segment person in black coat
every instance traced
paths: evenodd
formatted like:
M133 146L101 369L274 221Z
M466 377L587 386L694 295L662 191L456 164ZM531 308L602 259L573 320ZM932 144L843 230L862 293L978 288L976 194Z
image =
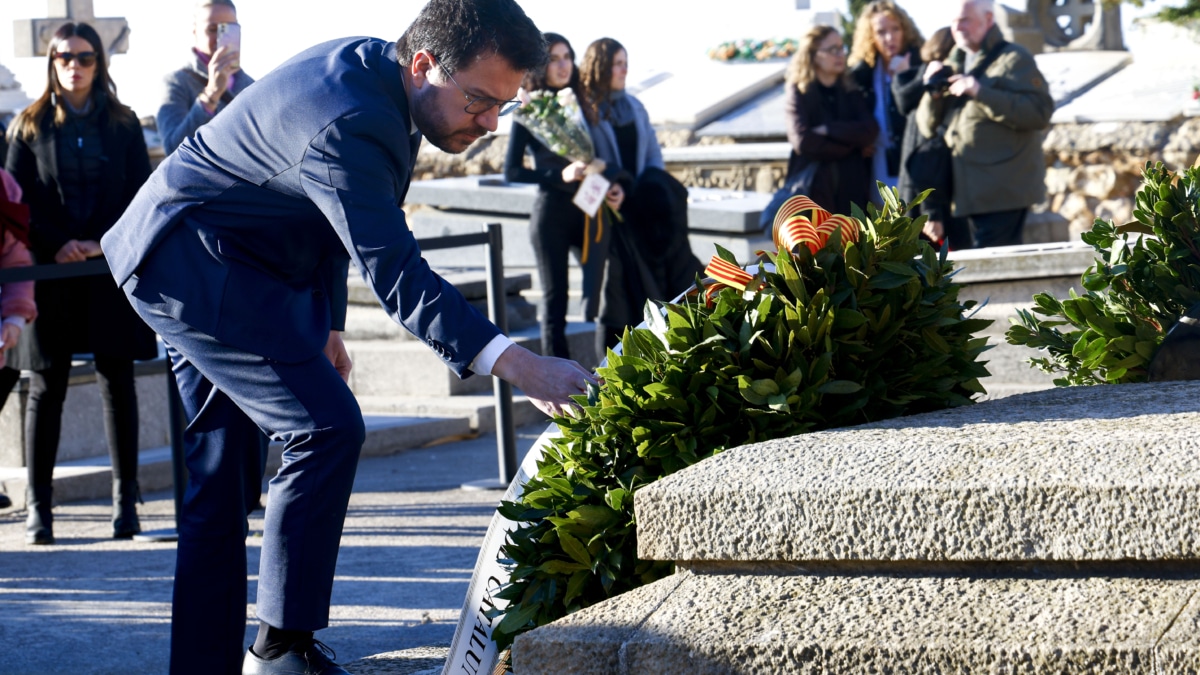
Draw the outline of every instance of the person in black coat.
M102 40L87 23L65 23L50 40L47 89L14 122L5 166L19 182L30 210L30 242L35 261L41 265L79 262L102 255L99 238L114 224L149 175L150 164L142 130L132 110L120 103L109 76ZM105 427L114 480L113 537L127 538L140 531L135 505L140 498L137 480L138 418L132 361L157 357L155 334L138 318L110 275L38 282L35 292L40 317L22 336L13 356L13 367L33 371L26 412L26 457L28 476L27 544L54 543L51 512L52 480L63 410L73 354L92 353L103 403Z
M913 152L925 139L916 120L918 106L926 89L924 83L926 70L929 64L945 60L955 43L949 27L943 27L934 32L921 49L921 65L899 74L893 79L892 90L899 111L907 116L902 145L899 187L901 198L909 203L928 187L915 184L910 177L907 168L907 161ZM918 208L918 212L930 216L922 232L926 238L935 243L940 243L944 235L944 224L950 220L950 193L945 190L934 190Z
M621 211L623 221L615 224L602 280L596 343L597 354L602 358L619 342L626 328L641 323L647 300L668 301L686 290L704 265L692 254L687 237L687 189L666 172L660 145L646 109L638 99L625 91L630 58L624 46L617 40L605 37L590 43L580 67L585 111L598 157L611 166L622 168L618 180L626 183L626 199Z
M846 76L846 54L843 39L833 27L820 26L809 29L787 71L785 106L788 140L792 147L788 165L787 185L812 163L819 163L806 194L823 208L835 213L851 214L850 204L865 206L870 194L869 159L873 152L878 126L872 118L863 97L851 79Z
M587 322L597 318L600 280L607 254L611 230L602 211L598 218L589 219L572 201L588 165L555 154L519 123L513 123L504 166L505 178L510 182L535 183L539 187L530 219L530 238L535 254L542 291L541 322L542 354L570 359L565 330L568 299L568 268L570 251L576 250L583 271L582 314ZM566 37L549 31L544 36L551 59L544 73L530 73L522 87L527 92L543 90L555 92L569 87L580 101L579 75L575 65L575 54ZM613 209L619 209L625 196L621 183L614 181L607 201ZM619 167L605 168L606 177L613 180ZM525 167L526 154L532 155L533 169Z
M890 187L897 187L901 169L902 145L906 127L906 113L900 109L896 96L897 79L903 79L901 95L916 95L918 102L922 91L920 79L911 76L921 62L919 52L922 42L920 33L907 13L892 0L876 0L866 5L858 18L850 56L851 76L866 99L867 105L880 129L871 163L872 185L876 180ZM878 204L878 197L872 189L872 197Z

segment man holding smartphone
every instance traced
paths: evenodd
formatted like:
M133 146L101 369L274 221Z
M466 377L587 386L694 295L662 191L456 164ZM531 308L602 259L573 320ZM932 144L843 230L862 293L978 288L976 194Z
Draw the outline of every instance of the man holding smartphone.
M188 137L207 122L245 88L255 80L240 70L240 27L237 23L236 8L231 0L200 0L195 12L193 58L189 64L169 74L165 79L163 102L156 116L157 126L165 153L170 154Z

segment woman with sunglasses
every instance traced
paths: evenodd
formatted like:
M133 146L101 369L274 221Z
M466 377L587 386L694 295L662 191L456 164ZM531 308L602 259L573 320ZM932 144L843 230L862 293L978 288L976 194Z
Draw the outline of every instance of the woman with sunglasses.
M99 239L120 216L151 171L142 129L133 111L118 101L99 34L87 23L65 23L54 34L49 44L46 90L13 123L6 167L19 182L30 210L30 244L38 265L74 263L101 256ZM140 531L135 503L141 500L137 482L138 414L132 361L157 357L156 337L135 314L109 274L36 283L35 292L40 318L22 334L10 365L32 372L26 412L25 446L28 475L27 544L54 543L51 512L52 480L60 433L62 412L74 354L92 354L102 400L105 431L113 471L113 537L128 538Z
M851 203L865 208L870 192L870 161L879 129L857 87L847 74L846 52L843 40L837 30L829 26L818 26L809 30L802 40L786 71L784 110L787 124L787 136L792 148L784 187L805 194L822 207L835 213L850 214ZM798 182L807 173L807 181Z
M538 189L530 220L530 236L536 259L542 293L541 320L542 354L570 358L565 328L568 299L568 267L570 251L576 250L583 271L582 314L587 322L596 318L598 298L597 288L607 253L608 229L585 221L585 215L572 201L586 170L586 164L571 161L556 154L539 141L521 124L513 123L505 161L505 178L510 182L537 183ZM546 91L554 93L567 88L574 92L577 100L582 100L575 54L568 40L558 33L548 32L543 35L548 46L550 60L544 72L529 74L521 87L525 92ZM614 183L607 200L612 209L620 209L624 194L619 183ZM531 156L533 168L525 168L526 155ZM613 167L605 171L611 175L617 169Z

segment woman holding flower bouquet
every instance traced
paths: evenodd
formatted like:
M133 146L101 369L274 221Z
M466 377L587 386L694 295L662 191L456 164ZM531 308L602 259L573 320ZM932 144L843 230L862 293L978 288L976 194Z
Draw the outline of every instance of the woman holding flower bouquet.
M623 45L611 38L602 38L589 45L581 66L582 108L590 126L597 157L622 170L617 180L624 183L628 198L622 211L625 221L614 226L602 284L596 347L600 355L618 342L625 327L640 323L646 299L667 300L686 289L703 266L691 252L687 239L687 190L666 172L658 139L643 104L625 91L629 57Z
M589 165L583 161L575 161L543 143L528 126L536 126L537 119L518 114L511 132L505 163L505 177L510 182L536 183L539 187L531 215L530 236L537 262L539 277L543 291L541 335L543 354L570 359L565 333L568 298L568 259L571 249L576 250L583 270L582 313L585 320L591 321L597 317L599 296L598 289L609 242L607 229L599 221L589 221L572 200ZM549 32L543 34L549 50L550 61L544 72L530 74L522 85L525 92L573 92L576 99L580 98L579 76L575 64L575 53L566 38L559 34ZM619 209L624 197L622 186L614 181L606 200L612 209ZM525 168L526 155L532 155L533 169ZM617 168L606 169L612 181ZM586 126L580 118L579 127L586 134Z

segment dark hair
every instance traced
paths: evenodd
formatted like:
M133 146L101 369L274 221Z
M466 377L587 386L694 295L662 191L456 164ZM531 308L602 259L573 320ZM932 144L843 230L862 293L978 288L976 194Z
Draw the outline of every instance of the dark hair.
M106 109L110 126L116 127L122 124L137 123L136 117L132 110L118 101L116 84L109 77L107 56L102 40L93 27L86 23L74 23L68 22L59 27L51 38L47 52L47 81L46 88L40 97L22 111L14 122L14 135L23 138L36 138L46 115L52 112L55 125L62 125L66 120L68 111L54 65L57 44L72 37L78 37L87 41L96 55L95 73L91 88L90 97L97 109Z
M451 73L470 66L476 58L495 54L507 61L513 69L527 72L543 69L548 62L547 49L539 30L513 0L430 0L396 43L400 64L411 65L413 54L426 49Z
M945 60L954 46L955 42L951 29L948 27L942 27L933 33L925 42L920 51L922 61L927 63L934 60L941 61Z
M199 9L212 6L227 6L231 9L236 12L236 8L232 0L199 0L196 6Z
M627 51L619 42L611 38L600 38L589 45L580 67L580 81L586 96L580 98L582 110L590 123L598 123L599 105L611 95L612 71L616 54L621 51Z
M579 74L579 69L575 65L576 55L569 41L559 33L547 32L542 35L545 41L547 54L558 44L562 44L566 46L572 65L572 71L567 87L575 92L577 99L580 99L581 90ZM529 72L522 85L523 89L528 92L550 89L545 77L548 66L538 70Z

